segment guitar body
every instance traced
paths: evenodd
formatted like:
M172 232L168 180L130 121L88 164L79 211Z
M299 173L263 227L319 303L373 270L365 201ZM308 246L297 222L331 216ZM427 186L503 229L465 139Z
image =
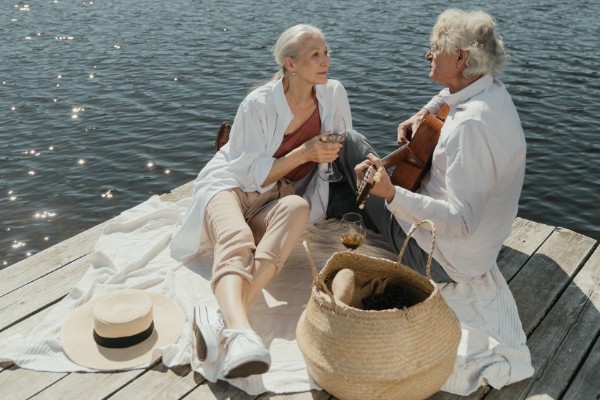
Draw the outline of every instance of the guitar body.
M390 179L393 184L414 192L420 187L422 180L431 167L433 153L438 141L444 121L449 111L449 106L445 103L436 115L427 115L417 130L410 139L408 146L403 146L382 159L382 164L387 171L393 169ZM357 204L359 208L363 207L372 186L368 181L369 175L369 170L358 189Z
M394 161L395 168L391 176L391 180L393 184L414 192L419 188L422 180L431 167L431 163L434 150L439 140L441 129L448 112L448 105L444 106L437 115L428 115L418 129L411 139L408 148L401 152Z

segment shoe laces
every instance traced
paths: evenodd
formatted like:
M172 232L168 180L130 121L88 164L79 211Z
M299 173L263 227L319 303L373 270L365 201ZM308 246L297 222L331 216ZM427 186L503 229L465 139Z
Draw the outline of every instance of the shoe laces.
M258 335L254 331L246 329L224 329L222 336L226 339L225 344L227 347L234 339L238 344L242 346L246 343L259 346L264 347L262 341Z
M220 310L221 309L217 309L215 313L216 317L213 322L212 320L211 322L211 326L212 326L217 337L217 341L220 342L224 339L223 332L224 332L225 322L222 314Z
M224 319L220 309L217 309L216 311L216 315L217 317L215 323L216 321L216 326L214 327L218 330L216 331L222 331L225 325Z

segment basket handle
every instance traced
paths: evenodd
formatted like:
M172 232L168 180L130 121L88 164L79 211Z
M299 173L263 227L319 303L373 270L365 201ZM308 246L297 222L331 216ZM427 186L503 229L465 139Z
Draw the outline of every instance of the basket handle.
M333 295L331 291L330 291L325 283L320 276L317 269L309 247L307 241L303 239L303 245L306 251L309 261L311 265L311 269L313 284L317 290L319 290L325 293L330 297L334 309L335 311L337 306Z
M431 281L431 265L432 261L435 242L435 227L434 223L430 220L423 220L415 223L409 232L401 248L397 261L397 267L399 267L401 263L405 250L416 229L422 224L427 223L431 226L432 230L432 237L430 250L428 256L426 267L426 278Z

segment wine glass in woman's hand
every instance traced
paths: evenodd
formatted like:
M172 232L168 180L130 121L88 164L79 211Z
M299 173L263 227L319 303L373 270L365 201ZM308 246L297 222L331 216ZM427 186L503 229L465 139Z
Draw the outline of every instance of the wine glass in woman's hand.
M341 118L335 120L331 129L321 133L321 141L328 143L341 143L345 140L346 132L345 121ZM328 167L327 170L321 172L320 177L325 180L331 182L336 182L342 179L342 175L339 171L335 171L332 166L332 163L328 163Z

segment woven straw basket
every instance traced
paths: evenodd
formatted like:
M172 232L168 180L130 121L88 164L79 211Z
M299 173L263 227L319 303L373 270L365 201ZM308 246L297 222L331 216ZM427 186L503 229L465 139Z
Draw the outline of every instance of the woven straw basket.
M322 388L342 400L389 399L423 399L438 391L452 372L461 335L460 325L454 313L444 301L436 285L430 278L430 269L435 238L435 229L430 221L422 221L409 232L396 262L348 251L334 253L318 274L307 245L305 245L313 271L313 288L310 300L298 323L296 334L298 344L304 357L310 374ZM367 276L371 278L391 277L402 282L403 290L419 299L416 304L405 309L363 310L335 301L326 283L340 270L347 268L353 270L356 276ZM414 231L422 222L429 222L432 227L432 242L425 277L400 263L406 246Z

